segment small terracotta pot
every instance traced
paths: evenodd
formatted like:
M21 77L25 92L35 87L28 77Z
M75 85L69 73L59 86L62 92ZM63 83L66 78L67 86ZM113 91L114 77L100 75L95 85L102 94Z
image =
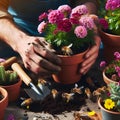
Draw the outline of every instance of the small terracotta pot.
M98 104L101 110L102 118L102 120L120 120L120 112L115 112L107 110L101 105L102 101L101 99L98 99Z
M0 86L6 89L8 93L8 96L9 102L12 102L17 100L19 96L20 92L20 87L22 83L22 80L18 80L18 82L14 84L5 86Z
M111 83L119 83L108 78L105 74L105 70L104 68L102 75L103 75L103 79L104 81L107 85Z
M99 30L100 35L103 45L103 53L104 57L108 64L110 62L114 59L113 56L114 52L118 51L119 53L120 51L120 36L119 35L115 35L109 34L105 32L104 32L101 30Z
M86 51L79 54L78 54L71 56L67 56L59 55L60 59L61 57L62 62L61 66L62 70L58 73L60 74L54 75L56 74L52 75L52 76L55 82L65 84L71 84L75 83L79 81L81 77L81 74L79 72L79 68L81 63L84 59L84 56L88 50L88 48Z
M8 94L6 90L4 88L0 87L0 92L2 93L3 97L2 101L1 99L0 102L0 120L4 120L4 118L5 110L8 104Z

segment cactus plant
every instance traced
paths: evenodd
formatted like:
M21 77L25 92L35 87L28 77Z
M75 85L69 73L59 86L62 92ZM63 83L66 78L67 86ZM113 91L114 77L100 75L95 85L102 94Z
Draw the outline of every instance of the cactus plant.
M14 71L9 70L5 70L5 67L4 66L0 66L0 85L10 85L15 83L19 80L18 79L17 80L18 76L16 72Z

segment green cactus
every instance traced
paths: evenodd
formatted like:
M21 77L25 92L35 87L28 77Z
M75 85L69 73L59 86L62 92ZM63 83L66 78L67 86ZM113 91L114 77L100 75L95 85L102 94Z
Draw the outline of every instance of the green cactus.
M15 83L19 80L18 79L17 80L18 76L16 72L14 71L9 70L5 70L4 66L0 66L0 85L10 85Z
M119 84L113 83L112 83L109 85L110 89L110 97L114 102L115 100L116 106L117 111L119 111L120 113L120 84L118 83Z

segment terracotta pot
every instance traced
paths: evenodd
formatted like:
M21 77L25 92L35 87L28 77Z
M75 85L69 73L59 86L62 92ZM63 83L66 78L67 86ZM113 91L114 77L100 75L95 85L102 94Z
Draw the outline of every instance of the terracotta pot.
M105 68L103 72L103 74L102 72L104 82L107 84L114 83L119 83L108 78L105 74Z
M100 106L102 116L102 120L120 120L120 112L115 112L107 110L100 104L102 103L100 98L98 101L99 108Z
M4 86L0 86L6 89L8 93L8 96L9 102L12 102L17 100L19 96L20 92L20 87L22 83L22 80L20 80L16 83L11 85Z
M3 97L2 101L1 99L0 102L0 120L3 120L4 118L5 110L8 104L8 93L7 92L4 88L0 87L0 92L2 93Z
M88 50L86 50L86 51L79 54L78 54L71 56L65 56L59 55L60 59L61 57L62 62L61 66L62 70L58 73L60 74L54 75L52 75L53 78L55 82L65 84L71 84L75 83L79 81L81 77L81 75L78 70L79 70L80 64L84 59L84 56Z
M107 62L108 63L112 61L113 60L113 56L114 52L118 51L119 53L120 51L120 36L118 35L114 35L106 33L101 30L99 30L99 31L103 45L103 53L104 57Z

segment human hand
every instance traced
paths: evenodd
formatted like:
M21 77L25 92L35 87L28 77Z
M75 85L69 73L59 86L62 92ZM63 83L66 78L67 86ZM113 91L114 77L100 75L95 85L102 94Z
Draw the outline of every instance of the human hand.
M55 55L53 51L55 50L51 49L50 44L47 43L43 37L33 37L27 36L24 41L22 39L22 42L19 42L19 46L16 47L18 47L17 49L22 58L23 62L25 67L35 73L41 77L45 78L46 77L50 77L54 72L54 74L58 73L61 69L59 66L59 65L61 62L61 60L56 56L58 55Z
M95 62L98 56L99 50L101 39L98 35L95 35L94 37L95 43L96 44L92 46L88 51L85 56L85 59L81 65L81 67L79 71L81 74L86 74L90 69Z

